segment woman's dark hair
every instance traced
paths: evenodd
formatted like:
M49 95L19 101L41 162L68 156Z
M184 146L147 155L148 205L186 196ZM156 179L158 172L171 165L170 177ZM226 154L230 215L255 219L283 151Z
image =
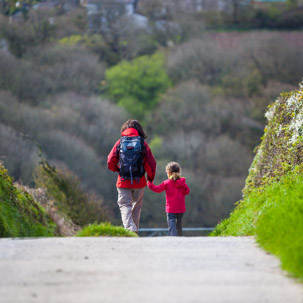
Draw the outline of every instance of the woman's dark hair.
M133 128L137 130L140 136L146 139L147 137L140 123L136 120L129 119L129 120L124 123L121 127L121 133L125 130L129 128Z

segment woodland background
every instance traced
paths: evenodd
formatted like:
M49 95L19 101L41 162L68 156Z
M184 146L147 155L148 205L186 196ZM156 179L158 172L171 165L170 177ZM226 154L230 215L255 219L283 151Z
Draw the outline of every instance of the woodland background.
M136 9L144 18L144 23L136 21L134 15L126 13L124 4L103 5L101 10L92 16L88 14L88 8L77 2L60 1L46 7L35 8L36 2L19 3L16 7L16 1L2 1L0 27L0 157L15 180L32 187L43 187L60 200L58 192L39 165L39 146L45 159L57 169L59 175L73 188L80 188L78 194L88 193L90 208L101 210L98 218L93 210L84 223L107 220L121 225L117 204L116 175L108 171L106 163L108 153L120 136L120 126L129 118L140 119L148 136L147 140L157 161L156 185L165 179L165 164L170 161L179 161L192 192L187 198L187 211L184 221L184 226L212 226L227 216L241 197L241 193L253 156L254 147L259 144L265 123L264 112L282 91L294 90L302 80L303 60L303 9L300 1L288 1L284 3L257 5L252 1L225 1L226 6L223 10L216 7L197 11L183 6L184 1L140 0ZM156 194L146 190L141 227L166 226L164 194Z

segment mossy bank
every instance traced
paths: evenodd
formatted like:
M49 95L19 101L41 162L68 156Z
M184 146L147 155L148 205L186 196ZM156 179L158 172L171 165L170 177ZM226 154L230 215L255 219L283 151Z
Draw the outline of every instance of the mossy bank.
M125 229L121 226L114 226L109 223L103 223L99 224L91 224L83 228L77 235L79 237L99 237L103 236L110 237L138 237L136 233Z
M258 242L264 248L280 257L283 268L288 270L297 277L303 278L303 156L303 83L298 90L287 93L282 93L275 103L269 107L266 116L268 121L261 143L256 149L256 155L250 169L243 192L243 199L237 203L237 207L228 219L222 221L216 228L212 235L229 236L255 235Z
M16 187L2 164L0 162L0 237L38 237L42 236L46 237L55 235L56 225L50 218L42 207L27 193Z

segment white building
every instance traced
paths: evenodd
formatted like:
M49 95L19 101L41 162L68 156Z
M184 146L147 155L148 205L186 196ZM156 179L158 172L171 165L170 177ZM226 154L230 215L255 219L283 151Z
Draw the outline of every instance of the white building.
M142 15L137 13L137 6L138 0L81 0L81 5L86 7L87 11L89 27L91 27L90 24L91 24L90 19L97 18L99 15L101 19L100 21L102 25L102 19L106 13L106 10L113 18L116 13L116 17L118 17L122 14L127 16L131 16L133 21L135 21L137 25L145 27L147 25L148 21L146 17Z

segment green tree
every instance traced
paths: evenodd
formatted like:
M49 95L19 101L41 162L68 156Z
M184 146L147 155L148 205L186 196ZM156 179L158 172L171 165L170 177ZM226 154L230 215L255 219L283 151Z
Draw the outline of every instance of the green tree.
M154 109L159 100L160 94L166 91L171 84L164 67L164 55L157 53L152 56L142 56L137 58L132 61L123 61L119 64L107 70L106 74L106 78L108 85L108 93L120 106L124 107L127 111L138 119L142 119L147 111Z

